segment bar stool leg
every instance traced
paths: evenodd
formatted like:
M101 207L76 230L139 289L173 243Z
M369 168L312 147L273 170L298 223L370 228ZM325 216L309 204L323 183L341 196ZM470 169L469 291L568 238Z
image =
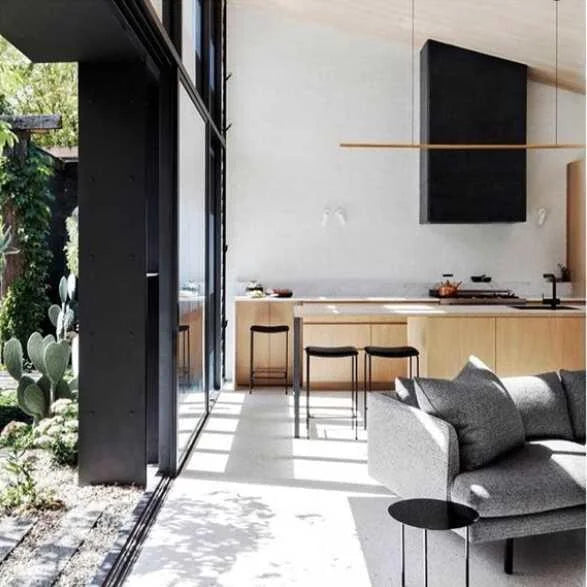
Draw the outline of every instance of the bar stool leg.
M364 427L366 430L367 406L367 354L365 351L364 356L364 367L363 388L364 394L363 392L364 398Z
M400 536L401 546L401 587L405 587L405 526L402 522L401 527L401 532Z
M424 555L424 583L425 587L429 586L428 585L428 562L427 558L428 554L428 534L426 529L424 529L423 537Z
M412 363L412 357L409 357L409 374L410 380L413 376Z
M373 356L369 355L368 360L368 392L372 392L372 357ZM367 393L365 393L364 418L364 429L367 430Z
M466 587L469 587L470 581L470 555L469 532L469 526L466 527L465 548L465 583Z
M191 350L190 333L190 329L188 324L187 335L187 378L188 384L191 383Z
M351 425L354 432L355 425L355 391L354 380L355 362L355 358L351 356Z
M420 374L419 355L416 355L416 376L419 377L420 375Z
M354 369L354 377L353 384L355 399L355 417L354 421L355 429L355 440L359 439L358 438L358 414L359 410L358 399L358 395L359 391L358 386L358 354L353 357Z
M310 436L310 357L307 353L306 358L306 418L307 440Z
M289 359L288 342L289 336L287 330L285 333L285 374L284 379L285 395L288 395L288 357Z
M249 394L252 394L254 375L253 367L254 361L253 362L254 353L254 333L252 330L250 333L250 359L249 382Z

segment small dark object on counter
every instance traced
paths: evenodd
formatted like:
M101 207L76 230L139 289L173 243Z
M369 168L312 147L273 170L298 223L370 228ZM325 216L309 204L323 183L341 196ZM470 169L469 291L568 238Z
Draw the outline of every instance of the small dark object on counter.
M488 283L492 281L492 280L491 276L487 276L486 274L481 274L483 275L472 275L471 277L471 281L475 283Z
M565 266L561 264L558 264L561 274L561 276L559 280L561 282L570 282L571 280L571 273L568 267Z
M268 289L266 293L270 296L274 297L285 298L289 298L293 296L293 294L292 290L284 288L274 288L272 289Z
M264 289L263 285L255 280L248 282L248 283L246 287L246 292L261 291L263 293Z

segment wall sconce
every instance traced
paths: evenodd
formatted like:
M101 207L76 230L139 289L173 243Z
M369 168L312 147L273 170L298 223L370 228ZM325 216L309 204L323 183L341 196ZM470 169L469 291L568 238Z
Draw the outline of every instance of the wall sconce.
M327 224L331 214L331 211L327 206L323 211L322 215L321 224L322 227L325 227Z
M346 212L344 208L340 207L338 207L335 211L335 215L342 226L345 226L347 222Z

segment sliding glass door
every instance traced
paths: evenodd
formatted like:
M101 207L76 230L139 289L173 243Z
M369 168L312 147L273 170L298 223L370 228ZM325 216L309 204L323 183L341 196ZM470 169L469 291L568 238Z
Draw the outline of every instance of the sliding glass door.
M206 215L205 207L206 195L206 125L185 89L180 82L178 97L179 102L178 133L179 150L178 175L178 314L176 366L177 404L177 458L179 462L207 411L208 393L205 374L206 274L205 237Z

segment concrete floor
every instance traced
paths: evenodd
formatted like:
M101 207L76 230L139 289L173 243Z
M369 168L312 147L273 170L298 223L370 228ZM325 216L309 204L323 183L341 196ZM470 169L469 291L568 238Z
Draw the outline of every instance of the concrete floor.
M257 391L253 394L225 390L220 397L186 468L175 482L126 584L131 587L198 586L370 586L400 585L399 526L387 516L386 508L395 498L368 476L366 460L366 434L361 428L358 441L354 440L348 420L313 421L311 440L292 440L293 418L292 397L277 391ZM502 542L472 546L471 584L475 586L551 586L568 587L585 585L585 541L583 531L517 540L514 576L505 576L502 571ZM449 532L431 533L429 539L429 586L464 586L464 544L461 538ZM407 585L421 585L423 580L421 535L417 530L407 529ZM315 415L348 415L350 402L348 393L319 393L313 402Z

